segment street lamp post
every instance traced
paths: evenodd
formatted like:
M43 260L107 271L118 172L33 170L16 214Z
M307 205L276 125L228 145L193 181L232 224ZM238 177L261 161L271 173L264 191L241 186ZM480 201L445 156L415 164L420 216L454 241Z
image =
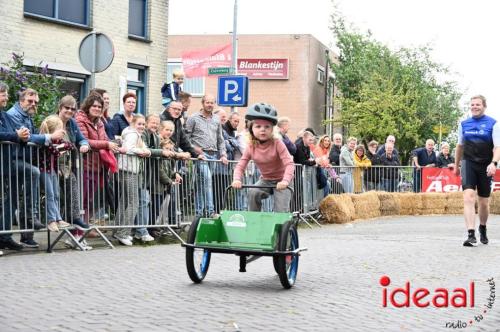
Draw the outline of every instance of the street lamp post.
M237 72L237 20L237 8L238 0L235 0L234 3L233 25L232 36L232 49L233 47L232 57L231 74L236 76ZM235 111L235 107L231 105L231 113Z

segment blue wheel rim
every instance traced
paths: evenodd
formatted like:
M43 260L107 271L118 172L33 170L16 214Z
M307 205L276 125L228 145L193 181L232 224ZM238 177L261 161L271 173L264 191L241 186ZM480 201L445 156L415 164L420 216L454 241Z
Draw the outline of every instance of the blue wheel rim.
M291 261L287 266L287 276L290 284L294 284L296 277L298 268L298 264L299 256L297 255L293 255ZM292 251L297 249L298 247L298 237L297 233L295 229L291 229L289 232L290 238L290 243L289 250Z
M197 265L197 270L196 272L198 276L202 279L206 274L207 273L209 257L210 253L208 250L203 250L203 253L200 261L199 264L195 264L196 267ZM198 251L199 254L199 250L194 250L196 251L194 252Z

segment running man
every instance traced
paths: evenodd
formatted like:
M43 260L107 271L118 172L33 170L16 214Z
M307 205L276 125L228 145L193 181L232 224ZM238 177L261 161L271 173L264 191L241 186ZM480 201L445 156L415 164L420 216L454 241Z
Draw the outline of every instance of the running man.
M458 129L458 141L455 158L454 171L456 175L461 173L464 196L464 212L465 222L468 232L468 237L462 245L468 247L477 246L477 241L475 235L475 199L476 195L475 190L477 190L478 200L478 211L480 222L479 228L480 240L482 244L488 244L486 228L489 212L489 198L491 191L491 182L497 168L497 164L500 159L500 127L497 121L491 117L484 114L487 106L485 97L481 95L471 97L470 107L472 117L461 122Z

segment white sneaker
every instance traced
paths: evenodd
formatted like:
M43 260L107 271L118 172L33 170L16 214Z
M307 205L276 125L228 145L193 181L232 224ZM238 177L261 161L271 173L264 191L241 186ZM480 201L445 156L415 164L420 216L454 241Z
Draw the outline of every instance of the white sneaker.
M140 236L142 235L137 234L136 233L135 238L144 242L149 242L154 241L154 239L151 235L147 233L147 234Z
M3 251L0 251L0 256L3 256Z
M93 247L89 245L85 239L80 242L80 243L84 249L84 250L89 251L93 249Z
M50 222L47 226L47 229L52 232L59 232L58 223L56 221L52 221L54 222Z
M132 246L133 244L133 242L128 238L118 238L118 241L123 245L128 246Z
M72 225L68 223L63 220L61 220L57 222L57 225L59 229L66 228L70 227Z
M76 246L72 240L68 238L69 239L66 239L64 243L66 247L73 249L80 249L77 245ZM84 251L89 251L93 249L93 247L89 245L88 244L86 240L85 239L81 241L80 244ZM81 237L79 236L74 236L76 241L78 242L79 241Z
M133 241L133 237L131 235L127 235L127 237L126 238L131 241Z

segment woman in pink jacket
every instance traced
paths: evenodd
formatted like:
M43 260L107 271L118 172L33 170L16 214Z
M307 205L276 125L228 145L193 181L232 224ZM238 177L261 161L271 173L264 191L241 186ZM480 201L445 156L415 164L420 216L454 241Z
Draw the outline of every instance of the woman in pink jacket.
M85 216L85 221L89 222L89 216L96 212L99 206L104 206L105 195L100 195L99 199L101 202L94 198L100 189L104 187L105 169L100 155L99 150L109 150L113 152L118 152L119 146L114 142L109 141L105 131L105 127L101 120L104 102L101 96L96 93L91 93L83 102L80 111L76 114L75 119L83 135L88 141L92 151L87 154L84 158L83 193ZM92 206L92 211L88 210Z
M286 189L290 185L294 175L294 162L285 145L282 140L273 136L273 128L277 123L277 110L271 105L263 103L259 103L249 106L245 119L250 121L249 126L250 141L235 169L232 187L239 190L242 186L242 180L244 172L249 161L252 159L261 173L259 181L254 185L271 186L275 186L275 189L267 188L253 188L249 190L249 196L248 201L250 211L261 211L262 204L262 200L268 198L274 191L274 212L289 212L290 207L291 191Z

